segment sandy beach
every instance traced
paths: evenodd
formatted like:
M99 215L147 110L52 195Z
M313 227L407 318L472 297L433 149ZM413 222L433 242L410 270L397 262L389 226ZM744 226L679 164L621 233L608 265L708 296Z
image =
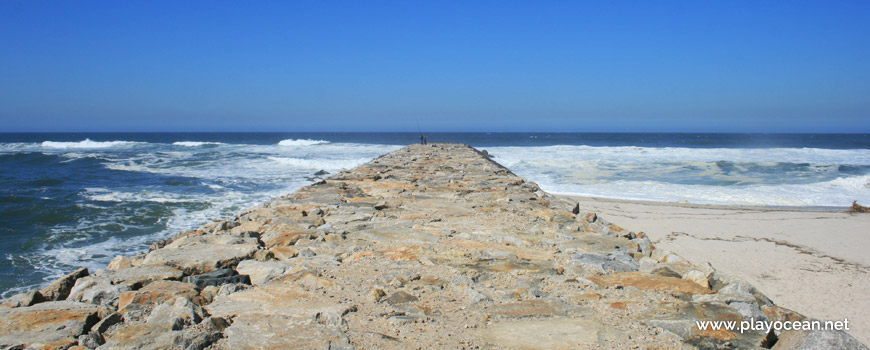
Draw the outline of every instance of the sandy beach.
M870 243L870 214L851 215L842 210L780 209L736 207L618 200L586 197L571 197L580 202L582 209L596 212L603 217L629 230L647 233L657 248L671 250L697 263L707 261L719 270L740 276L754 285L781 306L795 310L811 317L826 320L849 320L851 334L864 343L870 343L870 295L866 294L870 286L870 256L866 250Z

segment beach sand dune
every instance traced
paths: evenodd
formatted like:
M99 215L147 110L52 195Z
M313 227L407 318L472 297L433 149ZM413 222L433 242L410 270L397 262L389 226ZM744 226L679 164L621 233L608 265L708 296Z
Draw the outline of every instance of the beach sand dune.
M634 201L581 197L571 197L580 202L581 209L599 213L603 217L630 230L647 233L659 249L671 250L697 263L707 261L718 270L737 275L747 280L779 305L802 313L810 317L826 320L849 320L851 334L864 343L870 343L870 296L867 292L870 288L870 214L848 214L846 210L823 210L754 208Z

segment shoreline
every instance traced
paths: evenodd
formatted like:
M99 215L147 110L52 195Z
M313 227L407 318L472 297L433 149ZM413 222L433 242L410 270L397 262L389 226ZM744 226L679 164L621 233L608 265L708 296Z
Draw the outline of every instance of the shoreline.
M669 250L698 263L709 262L716 269L742 277L780 305L811 317L827 320L849 320L853 325L848 332L864 343L870 342L870 316L862 311L870 308L870 299L865 292L870 286L870 257L863 248L870 243L870 215L850 215L845 208L836 210L800 207L776 208L626 200L605 198L559 195L578 201L582 209L591 211L629 230L646 233L657 248Z
M584 199L603 202L628 202L644 204L692 208L725 209L737 209L767 211L795 211L804 212L809 211L832 212L841 212L848 213L849 206L775 206L754 205L720 204L698 203L684 201L664 201L605 197L581 195L551 191L547 192L560 197Z

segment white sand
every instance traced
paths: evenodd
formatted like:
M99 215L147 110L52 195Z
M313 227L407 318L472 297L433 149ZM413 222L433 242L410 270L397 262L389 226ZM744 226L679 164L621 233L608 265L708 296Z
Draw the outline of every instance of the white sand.
M807 316L824 320L849 320L850 333L865 344L870 344L870 226L870 214L849 215L846 211L752 208L632 201L579 197L574 197L585 211L593 211L609 221L632 231L647 233L657 248L671 250L696 263L710 262L716 269L742 277L754 285L778 305L800 312Z

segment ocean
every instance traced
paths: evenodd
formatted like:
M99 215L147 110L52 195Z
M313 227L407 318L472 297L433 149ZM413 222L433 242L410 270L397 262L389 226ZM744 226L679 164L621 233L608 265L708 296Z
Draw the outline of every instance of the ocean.
M21 133L0 135L0 293L5 297L42 285L78 267L102 268L115 256L143 251L152 242L200 225L213 218L228 217L242 210L311 183L315 172L323 169L331 173L360 165L378 156L419 140L419 135L408 133ZM462 142L488 151L496 161L552 193L627 199L750 206L843 208L855 201L870 205L870 134L724 134L558 133L428 133L428 142Z

